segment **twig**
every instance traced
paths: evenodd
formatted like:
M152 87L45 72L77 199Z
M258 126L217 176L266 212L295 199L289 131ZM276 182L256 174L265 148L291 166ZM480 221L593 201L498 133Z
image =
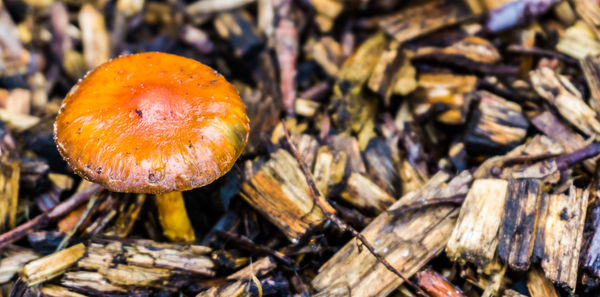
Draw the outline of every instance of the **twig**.
M360 242L377 260L380 263L390 271L396 275L415 290L419 295L427 297L430 296L419 287L407 278L402 275L400 271L395 268L382 256L378 253L370 242L360 233L352 227L341 220L332 212L328 210L330 208L323 204L323 198L320 194L307 168L301 160L300 156L292 144L289 132L284 121L282 121L282 125L284 132L285 140L289 146L289 150L297 161L309 187L311 197L315 203L322 211L328 219L345 232L349 232L360 241Z
M512 44L507 47L507 51L510 52L520 54L525 54L543 56L555 58L564 62L571 66L578 67L580 63L575 59L553 50L544 49L536 47L527 47L520 45L516 44Z
M91 196L93 197L89 200L85 210L78 221L72 229L66 235L57 247L55 252L58 252L65 248L68 244L70 240L75 234L77 231L92 212L93 209L96 204L97 200L98 200L96 196Z
M559 171L564 170L582 161L600 154L600 143L594 142L580 149L568 154L558 157L556 160L557 167Z
M42 228L52 221L67 214L80 205L88 200L94 195L103 190L102 186L94 184L75 194L52 209L39 215L33 219L7 232L0 235L0 249L24 237L34 229L38 228Z

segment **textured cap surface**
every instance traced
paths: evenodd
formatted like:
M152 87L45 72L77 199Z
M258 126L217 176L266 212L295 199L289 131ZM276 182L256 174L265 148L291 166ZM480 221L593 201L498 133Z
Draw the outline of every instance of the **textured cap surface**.
M54 136L59 152L77 174L112 191L146 193L159 193L188 190L208 184L229 171L244 149L248 140L249 123L244 106L235 87L213 69L194 60L165 53L150 52L119 57L98 67L72 88L61 106L54 128Z

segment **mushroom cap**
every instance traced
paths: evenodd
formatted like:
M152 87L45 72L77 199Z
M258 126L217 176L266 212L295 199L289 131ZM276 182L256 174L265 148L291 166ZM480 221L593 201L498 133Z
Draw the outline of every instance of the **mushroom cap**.
M207 185L229 171L246 146L248 140L249 122L244 106L235 87L216 71L200 62L175 55L155 52L149 52L118 57L91 71L70 90L62 104L54 126L54 136L59 152L75 172L86 179L99 184L112 191L156 194L174 191L183 191Z

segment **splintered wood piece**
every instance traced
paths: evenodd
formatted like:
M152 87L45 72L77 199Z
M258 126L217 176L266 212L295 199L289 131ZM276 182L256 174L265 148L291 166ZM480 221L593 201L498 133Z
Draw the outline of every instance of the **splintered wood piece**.
M293 242L299 240L309 229L322 223L325 217L320 208L315 206L311 198L309 187L297 161L286 150L280 149L271 155L271 157L249 181L243 183L241 195L247 202L276 226ZM324 204L330 207L332 212L336 211L323 200Z
M317 152L316 158L313 170L313 174L315 181L316 186L321 193L326 197L329 191L329 183L332 178L331 176L332 174L331 172L333 164L334 159L333 155L327 146L321 146Z
M417 273L415 276L416 283L426 291L430 296L435 297L465 297L462 291L447 280L444 276L437 272L433 270L428 268Z
M340 44L336 40L329 36L324 36L308 47L307 51L311 54L313 59L331 76L336 77L341 66L343 62L342 49Z
M425 73L418 76L418 88L416 93L418 101L414 108L414 113L418 116L428 113L436 105L442 104L447 110L441 113L436 117L437 121L447 124L463 124L467 118L468 109L471 97L469 94L475 90L477 82L477 77L472 75L458 75L442 73L437 73L431 74Z
M362 43L356 50L353 55L346 59L338 73L338 78L342 81L346 81L356 85L364 83L369 79L388 43L385 35L382 32L375 34Z
M384 33L380 32L375 34L362 43L358 49L344 63L338 73L338 79L333 89L333 95L330 100L329 107L333 124L341 131L345 134L349 132L356 132L359 136L359 144L361 144L361 149L365 147L372 133L367 133L373 131L375 114L378 103L378 98L374 95L362 90L366 87L362 85L368 80L372 73L388 43Z
M402 193L402 181L394 165L393 154L383 138L375 137L370 140L363 154L365 162L367 165L367 176L376 184L384 190L390 195L394 197L400 197Z
M531 268L527 273L527 286L528 290L532 297L557 297L559 296L554 287L551 281L546 278L543 273L539 268Z
M70 267L78 261L85 253L85 245L81 243L58 252L49 255L31 262L24 266L20 273L21 278L26 282L28 286L33 286L49 280L62 274Z
M445 55L460 56L472 61L480 63L493 64L499 62L501 58L501 56L496 47L489 41L480 37L474 36L469 36L445 47L434 47L428 46L424 47L420 47L411 52L411 58L417 58L432 55Z
M346 168L345 166L347 172L355 172L365 174L366 172L366 167L363 160L356 138L351 136L334 135L328 138L327 143L328 147L334 152L334 154L342 152L345 154L346 158Z
M212 276L215 274L214 269L214 264L209 255L211 249L207 247L198 245L183 245L177 244L159 243L147 240L137 240L129 242L111 241L104 243L91 243L87 250L86 256L79 261L77 265L80 268L92 270L107 269L113 266L115 262L124 261L127 265L151 268L162 268L206 276Z
M121 211L118 212L118 216L113 227L105 233L108 236L112 236L124 238L129 234L138 218L145 201L146 201L146 194L137 194L134 199L130 199L129 203L125 203L121 204Z
M556 45L556 50L579 60L583 59L587 56L594 56L600 54L600 44L591 27L582 21L577 21L573 26L569 27L561 37Z
M256 1L257 0L199 0L194 2L187 5L185 9L187 14L192 15L196 15L209 14L221 12L235 9Z
M499 259L508 264L513 270L526 271L529 267L531 258L535 242L535 237L537 229L538 216L541 203L541 184L539 180L535 179L521 179L515 180L509 180L508 190L508 194L504 209L504 217L499 235L498 253Z
M593 229L592 234L589 238L587 244L587 248L584 254L582 267L588 272L597 278L600 278L600 206L597 206L592 209L590 213L591 217L587 220Z
M44 285L41 289L41 293L45 296L52 297L85 297L86 295L81 294L68 290L67 288L56 285L50 284L46 284L48 285Z
M526 297L526 295L520 294L520 293L516 291L511 289L508 289L504 291L502 296L505 297Z
M71 272L67 272L60 280L61 285L71 288L77 288L78 290L87 291L107 293L123 293L127 292L127 288L110 283L100 272L78 271ZM150 275L147 276L150 278Z
M5 154L0 162L0 233L10 228L15 228L16 225L19 189L20 171L21 169L19 161L8 160Z
M582 245L583 231L588 201L589 191L577 188L571 185L568 195L562 194L555 194L545 195L546 203L548 204L547 211L542 214L540 228L544 228L541 240L543 243L543 252L541 261L541 265L547 278L555 283L571 292L575 291L577 280L577 275L580 251Z
M312 117L316 115L318 108L322 105L318 102L301 98L297 98L295 101L294 110L296 115L298 115L308 117Z
M308 168L312 168L314 163L319 146L317 141L314 136L307 134L295 134L291 136L291 141L297 151L301 152L301 156L304 163Z
M486 91L479 91L480 102L467 128L466 144L468 150L473 151L491 152L500 150L505 151L514 147L521 143L525 138L529 124L527 120L522 113L521 106L516 103L507 100Z
M347 186L341 194L343 200L360 209L371 213L378 214L386 209L395 202L395 199L366 177L358 173L352 173L347 182Z
M40 257L39 255L32 250L19 247L11 245L1 251L0 252L0 285L9 282L18 271L27 263Z
M597 113L585 103L580 93L572 83L563 76L559 75L551 69L546 67L541 68L530 73L530 77L533 87L540 96L544 98L557 109L562 116L586 135L591 136L600 133L600 122L596 119Z
M455 261L475 263L477 266L484 267L490 264L494 258L498 242L498 233L502 222L504 209L508 192L508 182L500 179L479 179L474 182L463 203L460 212L458 220L445 249L449 258Z
M582 69L591 93L590 104L596 113L600 112L600 56L587 56L584 60L580 60L580 64Z
M379 58L367 83L367 86L374 92L378 94L383 98L386 105L389 105L390 101L389 101L392 94L395 80L394 76L403 65L406 59L398 43L392 41L382 53Z
M579 134L574 131L551 112L549 111L545 111L531 119L532 124L550 138L555 141L561 144L566 153L571 153L586 146L587 144L586 140ZM595 171L597 158L593 158L583 162L585 168L591 172Z
M246 289L252 284L256 285L255 281L259 278L263 277L277 267L276 263L271 257L265 257L243 268L227 277L228 282L218 286L213 286L207 290L200 293L195 297L226 297L235 295L236 296L252 296L247 294Z
M84 4L80 11L78 18L81 29L83 48L85 61L88 69L92 69L108 61L111 53L109 36L106 30L104 15L100 12L91 4Z
M424 211L411 212L402 216L395 217L386 212L382 213L360 233L374 246L378 254L384 257L406 277L410 276L415 273L432 257L438 254L443 248L454 224L457 212L456 207L445 205L428 208ZM356 239L352 239L319 269L319 273L311 283L318 293L314 296L352 296L356 297L373 296L386 296L402 284L402 280L379 263L367 249L362 247ZM470 174L466 171L450 180L449 174L440 172L433 176L427 184L422 188L406 195L392 205L390 210L427 200L451 197L466 194L472 179Z
M395 75L393 83L393 94L401 95L404 96L409 94L417 88L416 71L415 67L411 63L410 59L404 59L404 62Z
M379 27L393 37L399 42L403 42L448 26L454 25L478 14L482 12L482 8L476 5L476 1L461 1L437 0L435 1L429 1L424 4L415 5L414 7L407 8L391 15L383 18L379 22Z

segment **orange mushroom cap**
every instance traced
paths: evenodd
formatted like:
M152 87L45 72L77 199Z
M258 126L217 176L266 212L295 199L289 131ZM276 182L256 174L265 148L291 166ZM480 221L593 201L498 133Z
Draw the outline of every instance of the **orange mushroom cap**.
M173 191L182 191L206 185L229 171L246 146L248 140L249 122L244 106L235 87L213 69L194 60L166 53L149 52L119 57L100 66L89 73L70 90L61 107L54 126L54 136L59 152L77 174L112 191L158 194Z

